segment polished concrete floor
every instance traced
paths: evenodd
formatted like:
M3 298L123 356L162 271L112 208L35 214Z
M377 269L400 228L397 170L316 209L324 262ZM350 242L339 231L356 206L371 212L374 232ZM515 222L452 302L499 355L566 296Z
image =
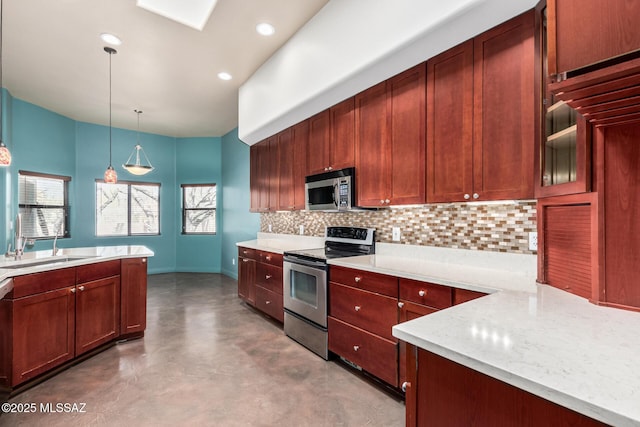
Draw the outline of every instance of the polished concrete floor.
M175 273L149 276L147 331L143 339L117 345L10 399L9 403L36 403L37 413L0 415L0 426L89 426L98 425L123 426L404 426L404 403L335 362L326 362L285 336L281 328L244 304L236 297L237 282L225 276L212 274ZM39 406L49 403L85 404L83 413L42 413Z

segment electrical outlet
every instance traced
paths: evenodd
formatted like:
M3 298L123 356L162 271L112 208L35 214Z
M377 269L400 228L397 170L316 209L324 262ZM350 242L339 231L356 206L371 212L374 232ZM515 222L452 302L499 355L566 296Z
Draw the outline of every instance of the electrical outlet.
M537 251L538 249L538 233L536 232L529 232L529 250L533 251Z
M304 234L304 225L300 225L299 228L299 234L302 235Z
M270 224L268 224L268 232L272 233L270 232L272 232L272 225Z
M401 239L401 235L400 228L398 227L392 227L392 240L395 241L400 241Z
M235 265L236 263L236 262L235 258L232 258L232 265Z

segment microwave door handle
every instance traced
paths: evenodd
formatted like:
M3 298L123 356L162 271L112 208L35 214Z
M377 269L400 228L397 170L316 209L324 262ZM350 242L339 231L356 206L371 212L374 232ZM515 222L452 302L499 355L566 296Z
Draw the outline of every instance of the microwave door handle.
M333 199L336 210L338 207L338 199L337 201L336 196L338 193L338 189L339 185L337 181L334 185Z

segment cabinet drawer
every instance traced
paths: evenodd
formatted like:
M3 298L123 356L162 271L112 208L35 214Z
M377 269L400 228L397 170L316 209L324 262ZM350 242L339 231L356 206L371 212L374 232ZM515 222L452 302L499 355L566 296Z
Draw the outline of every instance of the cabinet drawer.
M283 300L282 294L278 294L271 291L260 286L256 286L255 306L258 309L282 323L284 321Z
M392 334L392 327L397 324L398 316L398 310L397 299L335 283L330 283L329 296L329 314L334 317L392 341L397 343L397 339Z
M40 293L75 285L76 275L76 268L60 269L14 277L14 281L13 298L20 298L26 296Z
M398 297L398 279L395 277L364 271L335 266L331 266L330 271L330 281L362 289L396 298Z
M328 317L328 342L329 350L360 366L366 371L395 387L398 387L398 359L397 344L341 321L332 317Z
M238 257L252 259L257 259L257 251L253 249L243 247L239 247L238 250Z
M111 261L102 262L79 266L77 268L76 283L82 283L119 275L121 270L121 260L113 260Z
M256 281L257 284L273 292L279 293L281 296L283 291L283 268L260 262L257 264Z
M259 261L263 263L270 264L279 267L283 267L283 256L284 255L270 252L260 251L259 254Z
M400 291L400 299L405 300L440 309L447 308L452 306L452 290L450 287L407 279L400 279L399 287Z

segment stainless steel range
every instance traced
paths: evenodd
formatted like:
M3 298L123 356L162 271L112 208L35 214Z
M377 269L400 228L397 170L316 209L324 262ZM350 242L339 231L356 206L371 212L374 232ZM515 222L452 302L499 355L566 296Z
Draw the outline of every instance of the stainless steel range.
M327 227L325 231L325 248L285 252L283 260L284 288L284 330L286 334L326 360L328 359L327 329L328 271L327 259L371 254L375 253L375 229L369 228L347 227Z

